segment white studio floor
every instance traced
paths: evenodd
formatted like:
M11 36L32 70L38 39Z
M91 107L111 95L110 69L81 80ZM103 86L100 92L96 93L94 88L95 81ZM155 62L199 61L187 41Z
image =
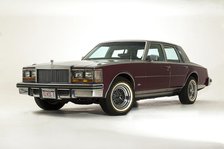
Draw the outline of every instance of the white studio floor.
M208 99L199 96L196 104L192 105L184 106L180 104L177 97L168 97L143 101L139 101L139 106L131 111L127 116L108 116L104 114L98 105L76 105L69 103L59 111L51 112L41 110L35 105L34 100L30 97L14 93L9 95L0 94L0 149L48 149L52 148L57 149L65 148L67 149L72 148L83 149L87 148L96 149L102 148L109 149L119 148L134 149L138 148L141 149L159 149L164 148L169 149L200 149L219 149L224 148L224 102L220 100Z

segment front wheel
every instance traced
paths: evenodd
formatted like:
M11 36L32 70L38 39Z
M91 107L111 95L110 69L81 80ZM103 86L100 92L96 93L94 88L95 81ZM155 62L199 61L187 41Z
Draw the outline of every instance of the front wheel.
M187 82L185 86L183 88L179 95L179 99L182 104L192 104L196 101L198 89L197 87L197 83L194 77L190 77Z
M63 107L65 103L60 101L54 100L47 100L47 99L45 100L35 97L35 101L36 103L41 109L46 110L58 110Z
M128 113L131 109L134 101L134 95L132 86L130 82L126 78L120 77L113 82L113 83L107 95L106 99L102 100L100 103L101 106L104 112L110 115L124 115Z

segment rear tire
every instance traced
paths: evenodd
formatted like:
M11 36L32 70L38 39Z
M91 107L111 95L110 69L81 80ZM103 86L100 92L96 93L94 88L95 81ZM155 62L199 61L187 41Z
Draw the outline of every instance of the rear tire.
M198 88L197 87L197 82L194 77L189 77L188 81L187 82L183 88L182 89L179 95L179 99L182 104L192 104L196 101Z
M61 109L64 105L66 103L64 103L60 101L53 100L49 100L41 99L36 97L34 98L36 103L41 109L46 110L57 110Z
M113 83L107 95L106 99L103 99L100 103L100 105L104 112L108 114L109 115L124 115L128 113L131 109L134 101L134 95L133 88L130 82L130 81L125 78L121 77L118 77Z

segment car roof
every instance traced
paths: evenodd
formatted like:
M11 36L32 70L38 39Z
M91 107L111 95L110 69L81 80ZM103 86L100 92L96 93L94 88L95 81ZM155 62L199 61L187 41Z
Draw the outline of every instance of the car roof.
M149 42L150 43L151 42L164 44L168 44L176 46L180 46L175 44L162 41L150 40L115 40L113 41L108 41L99 43L101 44L110 43L123 42Z

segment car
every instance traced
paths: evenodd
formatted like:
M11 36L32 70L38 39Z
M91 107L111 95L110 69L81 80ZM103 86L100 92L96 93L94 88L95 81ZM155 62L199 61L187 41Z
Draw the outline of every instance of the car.
M167 96L179 96L180 103L185 104L193 104L196 100L198 91L209 85L212 81L208 74L207 69L190 61L183 49L177 45L165 42L142 40L134 41L116 41L100 43L79 61L56 63L52 60L48 63L44 64L34 64L23 68L22 73L22 82L17 84L20 94L24 94L33 96L37 105L44 110L58 110L63 107L66 103L71 102L77 104L91 104L95 103L101 106L103 111L109 115L124 115L128 113L138 100Z

